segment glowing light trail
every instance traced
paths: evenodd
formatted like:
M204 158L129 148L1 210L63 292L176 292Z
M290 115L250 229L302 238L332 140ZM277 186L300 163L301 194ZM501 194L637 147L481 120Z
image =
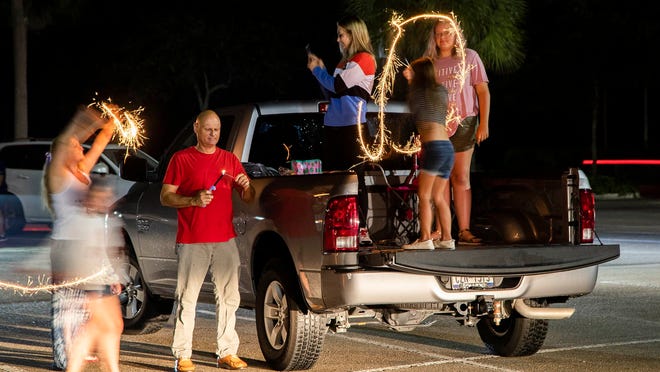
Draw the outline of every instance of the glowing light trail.
M358 121L358 131L359 140L362 150L365 155L365 158L371 161L377 161L381 159L384 152L385 142L386 139L384 126L381 125L380 133L377 137L378 141L378 145L373 145L369 148L365 143L362 132L362 125L359 121L360 116L361 118L362 106L362 102L359 102L358 107L358 111L357 115Z
M87 106L93 106L101 110L103 117L113 119L116 125L116 128L113 136L116 136L119 144L126 146L126 156L129 156L129 150L135 150L142 146L145 138L144 134L144 122L139 115L145 110L141 107L134 110L128 110L123 107L119 107L112 103L109 98L107 102L95 101ZM49 292L60 288L71 287L84 283L95 278L104 276L108 273L107 269L103 269L98 272L87 277L57 284L44 284L50 281L47 277L39 277L37 286L33 286L34 282L32 278L28 277L26 285L4 282L0 281L0 289L12 290L26 294L44 291ZM222 176L226 172L222 170Z
M656 165L660 165L660 160L648 159L597 159L595 163L599 165ZM582 165L592 165L594 164L594 160L583 160Z
M115 123L116 127L114 135L117 137L119 144L127 148L126 156L129 150L135 150L143 145L144 140L146 137L144 134L144 121L140 116L144 109L142 106L134 110L130 110L113 104L109 98L107 102L96 101L89 105L101 109L103 117L112 119Z
M37 279L38 285L34 286L34 280L29 276L25 285L0 281L0 289L8 290L12 290L17 293L26 294L33 294L39 292L51 292L57 289L76 286L97 278L103 277L111 272L112 268L107 268L101 270L98 272L87 277L82 278L57 284L46 284L50 281L46 276L42 276Z
M365 145L360 131L360 142L366 158L373 161L380 160L384 151L384 146L389 143L392 148L397 152L410 155L420 151L419 139L413 136L405 145L395 144L388 138L388 131L385 124L385 114L388 97L392 92L396 75L400 68L409 65L400 60L396 53L396 46L403 34L406 25L422 20L434 20L443 19L448 21L451 29L456 36L456 43L457 55L460 59L457 72L455 77L459 83L459 91L462 90L466 75L473 66L467 66L465 60L465 41L456 17L453 13L449 15L436 13L422 14L403 20L403 17L395 13L389 23L396 31L378 82L374 95L375 102L379 107L378 119L379 123L378 137L380 142L371 149ZM455 105L451 105L448 110L446 123L456 120L461 121Z

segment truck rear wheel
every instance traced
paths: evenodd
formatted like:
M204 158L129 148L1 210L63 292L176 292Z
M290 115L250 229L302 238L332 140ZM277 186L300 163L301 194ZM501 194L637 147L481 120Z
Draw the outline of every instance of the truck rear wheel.
M528 356L537 352L542 346L546 337L548 328L548 321L543 319L533 319L525 318L514 312L511 317L501 320L499 325L496 325L492 318L482 318L477 324L477 329L482 340L488 349L495 354L506 357ZM541 306L535 301L529 300L531 306Z
M287 267L280 263L273 262L267 267L257 286L255 314L258 338L261 350L267 362L273 369L282 371L299 370L305 370L311 368L319 358L327 329L325 317L311 312L303 313L291 294L288 290L283 276L276 268Z

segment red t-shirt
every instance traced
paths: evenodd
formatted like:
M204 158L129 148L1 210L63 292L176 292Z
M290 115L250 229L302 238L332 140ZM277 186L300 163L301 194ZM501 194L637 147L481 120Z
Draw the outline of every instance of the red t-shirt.
M188 196L193 196L198 190L211 188L225 169L225 174L215 186L214 197L210 204L205 207L186 207L177 209L178 223L176 242L186 244L216 242L225 242L236 236L232 221L233 217L232 194L232 189L243 190L234 181L234 177L245 171L239 159L232 153L219 148L212 154L206 154L199 152L194 146L178 151L172 156L162 183L178 186L177 194Z

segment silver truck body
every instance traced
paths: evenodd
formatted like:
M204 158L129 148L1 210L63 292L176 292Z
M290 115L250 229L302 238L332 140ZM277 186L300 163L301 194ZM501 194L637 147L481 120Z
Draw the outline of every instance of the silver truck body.
M393 205L389 186L403 181L408 171L374 166L366 172L370 199L369 226L376 245L346 250L328 249L327 239L331 201L352 199L358 192L358 178L353 171L283 176L280 167L294 155L310 156L318 138L303 132L296 143L286 142L287 156L283 157L275 134L259 137L257 133L306 115L317 119L303 119L296 131L318 130L321 102L277 102L218 109L222 122L221 146L233 152L245 163L256 190L255 202L245 203L234 195L234 221L241 261L241 307L255 308L261 349L268 363L277 370L309 369L318 359L325 332L346 332L354 318L369 319L401 332L433 321L433 316L450 315L469 327L476 324L487 347L503 356L531 355L541 347L547 330L547 319L563 319L573 314L573 308L549 306L592 292L597 281L598 265L618 257L619 245L580 244L581 192L590 191L584 174L574 168L549 180L510 179L506 180L475 179L475 225L490 241L482 246L458 246L457 250L403 251L391 225ZM162 176L172 152L195 143L192 130L184 130L160 161L159 173L146 178L127 164L124 176L138 182L114 208L124 221L134 283L124 292L125 322L129 328L142 325L154 303L164 303L170 307L176 285L176 258L175 254L176 210L161 206L159 199ZM213 286L208 280L203 287L199 300L213 302ZM405 104L390 104L385 114L406 116ZM377 117L377 107L368 107L372 118Z

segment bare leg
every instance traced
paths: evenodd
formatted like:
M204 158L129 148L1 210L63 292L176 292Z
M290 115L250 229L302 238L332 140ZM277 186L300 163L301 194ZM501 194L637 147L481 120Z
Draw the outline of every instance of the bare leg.
M423 241L431 239L431 231L433 223L432 196L434 181L437 177L430 175L423 171L418 176L419 183L418 186L419 210L420 230L420 236L419 240Z
M83 324L79 326L72 338L70 346L67 351L67 359L66 372L77 372L82 371L84 364L84 359L89 353L92 347L93 335L92 335L94 326L92 323L92 318L90 313L90 318ZM85 306L90 310L89 304L91 300L87 297Z
M441 190L439 182L436 187L434 185L434 195L440 195L444 198L444 203L449 209L450 207L449 213L451 220L451 210L450 206L453 200L452 194L453 190L451 183L451 177L447 183L445 187ZM439 234L439 239L443 240L447 240L451 239L451 231L446 235L442 235L442 228L440 212L441 211L437 210L436 215L436 222L435 224L437 233Z
M98 318L97 316L98 329L97 345L99 356L107 371L116 372L120 372L119 365L120 343L123 327L123 323L118 295L104 296L96 301Z
M472 156L474 151L474 146L467 151L455 153L455 163L451 173L451 181L454 203L454 207L457 219L458 228L459 232L470 228L471 210L471 204L472 200L470 178L470 172Z
M433 187L433 200L435 205L436 217L436 225L440 235L440 240L451 240L451 212L449 204L445 196L448 188L449 180L439 177L435 177L435 181Z
M119 301L117 296L100 296L97 294L92 294L88 296L88 307L90 314L89 320L78 333L75 338L68 356L67 372L77 372L82 371L85 362L85 358L95 347L102 362L105 366L105 370L113 372L119 372L119 360L120 340L123 327Z

